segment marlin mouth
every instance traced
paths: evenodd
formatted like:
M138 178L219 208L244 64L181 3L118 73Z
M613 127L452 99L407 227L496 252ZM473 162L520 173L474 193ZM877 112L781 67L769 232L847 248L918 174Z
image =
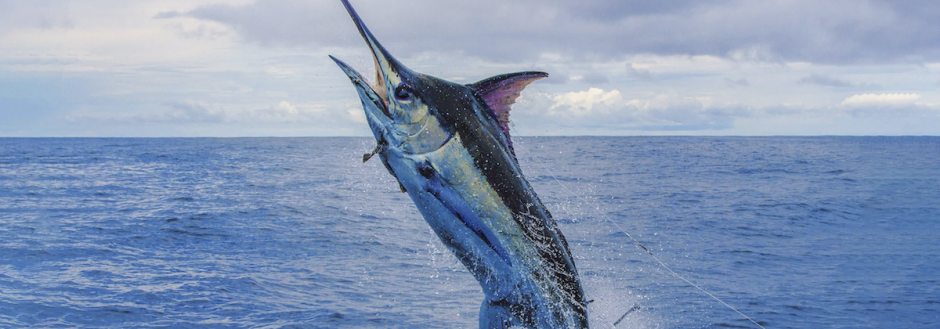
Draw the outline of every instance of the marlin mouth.
M371 50L375 71L375 76L374 85L370 86L373 90L386 105L389 101L386 83L388 83L388 73L397 73L402 66L387 51L377 40L363 22L355 10L347 0L341 1L354 22L361 36ZM384 72L387 70L391 72Z
M374 116L385 116L377 121L394 130L402 137L414 137L428 125L431 118L426 111L418 111L406 109L396 105L396 100L390 98L393 89L398 99L399 90L409 90L407 81L415 77L415 73L412 72L394 58L378 41L366 26L348 0L341 1L355 24L362 38L370 49L373 61L375 73L375 80L371 84L352 68L331 56L346 73L359 90L364 102L371 102L375 104L367 107L366 112L375 112ZM392 123L395 127L391 128Z
M344 72L358 89L371 100L375 107L379 109L384 116L384 118L391 119L391 116L388 109L388 102L387 97L383 98L376 90L386 90L383 88L378 88L369 84L367 80L364 79L360 73L344 62L331 55L329 56Z

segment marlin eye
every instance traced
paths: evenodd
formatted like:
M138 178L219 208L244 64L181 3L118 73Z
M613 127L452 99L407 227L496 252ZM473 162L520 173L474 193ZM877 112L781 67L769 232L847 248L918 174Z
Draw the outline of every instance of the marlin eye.
M412 92L410 88L406 85L405 84L401 84L396 88L394 93L396 98L396 99L404 101L409 100L412 96Z

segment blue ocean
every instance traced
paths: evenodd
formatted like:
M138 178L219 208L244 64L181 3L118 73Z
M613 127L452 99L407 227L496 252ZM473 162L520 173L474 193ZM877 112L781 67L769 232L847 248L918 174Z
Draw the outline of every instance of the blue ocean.
M482 295L478 284L433 234L412 203L378 161L360 161L375 145L369 138L185 138L103 139L69 138L36 139L0 138L0 328L476 328ZM940 137L518 137L515 150L526 175L567 236L584 284L593 328L757 328L753 323L673 274L687 279L768 328L940 328ZM635 243L630 236L649 249L668 269Z

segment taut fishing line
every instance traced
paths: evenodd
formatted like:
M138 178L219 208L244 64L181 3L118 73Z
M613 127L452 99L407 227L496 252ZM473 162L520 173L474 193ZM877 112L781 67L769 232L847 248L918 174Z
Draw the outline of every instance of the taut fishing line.
M603 219L632 240L636 246L642 249L662 267L674 276L695 288L721 304L731 310L743 317L761 329L766 329L756 321L705 289L687 279L672 269L655 255L644 245L620 225L608 217L605 213L600 211L598 203L594 208L595 213L599 214ZM568 192L569 196L573 197L577 195L565 186L549 168L535 156L530 157L536 161L543 171L548 173L561 188ZM638 306L634 306L617 321L614 325L616 326L628 314L638 309ZM515 135L519 135L516 129L512 126Z

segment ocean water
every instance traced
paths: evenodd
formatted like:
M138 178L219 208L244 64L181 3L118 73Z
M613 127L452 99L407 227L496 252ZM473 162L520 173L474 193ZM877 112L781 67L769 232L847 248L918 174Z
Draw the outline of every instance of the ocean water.
M378 161L360 162L375 143L367 138L97 139L0 139L0 327L168 328L476 328L481 292L475 281L433 235L413 205ZM940 138L918 137L517 137L516 148L523 170L568 237L588 296L593 328L755 328L752 323L676 277L633 243L628 232L676 272L769 328L940 328Z

